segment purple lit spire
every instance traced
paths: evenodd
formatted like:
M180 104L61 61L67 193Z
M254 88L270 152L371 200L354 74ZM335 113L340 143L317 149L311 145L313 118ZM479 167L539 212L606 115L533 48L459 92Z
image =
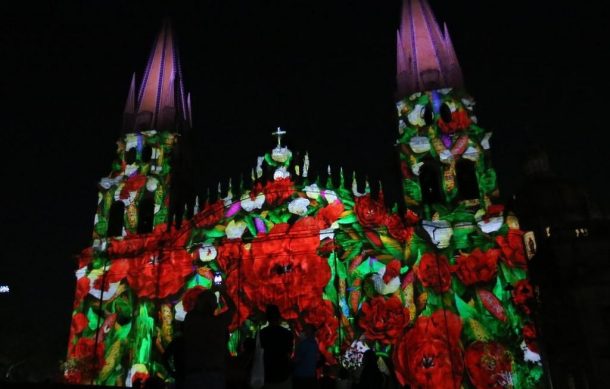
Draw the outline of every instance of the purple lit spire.
M129 131L133 125L135 114L136 105L135 88L136 88L135 73L134 73L131 80L130 87L124 110L123 129L125 131Z
M187 110L184 87L182 81L180 65L173 31L169 22L165 21L160 32L157 37L150 56L138 91L137 98L134 96L135 80L133 80L125 111L125 122L132 124L125 126L125 131L148 129L176 131L183 127L189 127L188 118L190 114ZM128 119L135 115L135 119Z
M401 24L397 34L397 98L403 98L413 93L423 91L448 87L461 87L463 83L461 69L458 61L449 35L446 26L442 32L426 0L403 0Z

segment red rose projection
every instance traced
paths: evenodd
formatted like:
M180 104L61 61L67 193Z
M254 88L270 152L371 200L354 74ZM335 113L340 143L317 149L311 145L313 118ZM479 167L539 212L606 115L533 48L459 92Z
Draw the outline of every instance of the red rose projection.
M499 388L511 387L511 377L512 365L511 356L504 346L496 342L483 342L477 341L472 344L466 349L464 358L469 377L472 383L476 389Z
M93 287L95 289L102 290L102 282L104 283L103 288L104 291L109 291L110 284L118 282L126 277L129 270L129 261L125 259L118 259L116 260L111 260L110 265L108 269L104 274L97 277L94 282Z
M538 345L536 343L537 336L537 332L534 324L530 322L526 324L523 328L522 332L524 340L528 348L532 351L538 353L539 351Z
M94 248L90 247L81 251L80 255L78 257L78 267L79 269L84 267L88 265L91 261L93 256L93 249Z
M268 204L273 205L277 205L282 203L288 199L295 191L294 187L294 183L288 178L279 178L272 181L266 182L264 189L265 199Z
M505 237L501 235L496 237L496 241L502 251L503 257L507 264L511 267L527 268L527 262L523 242L523 232L519 230L511 229Z
M129 198L130 192L138 191L140 188L146 184L147 178L146 176L140 175L138 174L127 179L120 193L120 198L125 199Z
M380 194L378 200L372 199L371 194L366 194L366 195L358 197L355 200L354 212L356 213L359 222L366 227L375 227L382 224L386 217L386 211L382 195Z
M186 242L190 235L190 228L184 228L180 230L173 228L168 231L166 224L159 224L154 228L153 232L144 238L117 240L112 242L108 252L116 257L123 254L128 256L132 255L136 257L124 260L114 259L111 265L111 278L117 280L123 278L125 270L127 270L126 276L130 287L137 293L138 297L157 298L163 298L175 293L183 286L186 277L194 272L192 255L185 250ZM125 263L129 263L128 269L125 269ZM112 266L116 267L112 272Z
M95 339L83 337L77 340L77 342L72 350L73 356L77 359L86 360L90 359L94 360L93 362L94 368L98 368L104 366L104 343L99 341L96 348Z
M332 363L335 359L333 355L327 349L334 344L337 337L337 330L339 323L333 305L330 301L320 299L319 302L311 307L305 312L304 317L305 322L312 325L316 328L316 338L320 352L324 355L325 360L329 363Z
M184 250L177 249L169 252L161 251L161 258L155 253L145 254L138 258L134 259L127 275L127 279L130 285L139 297L158 298L163 298L175 293L183 286L185 278L194 272L193 261L192 255Z
M421 316L416 320L414 327L405 334L398 342L394 351L393 358L397 378L401 385L409 384L413 387L429 389L446 388L456 389L460 388L464 367L459 341L462 327L461 319L454 313L444 310L438 310L429 317Z
M198 297L200 293L207 289L202 286L198 285L186 291L182 299L183 308L185 312L189 312L195 308L196 302Z
M317 255L317 249L319 245L319 225L315 218L307 217L299 220L292 226L285 223L277 224L265 235L260 235L252 241L251 248L251 256L243 260L243 289L249 300L253 302L260 310L264 311L267 304L276 304L280 309L283 317L287 319L297 318L300 311L316 304L321 300L323 289L330 279L330 269L325 259Z
M88 321L87 316L80 312L73 316L71 326L71 335L73 335L80 334L88 325Z
M239 262L243 256L245 252L243 248L243 244L241 240L237 239L229 240L228 239L223 241L221 245L218 246L217 251L217 255L216 259L223 270L228 273L230 271L238 267L240 264Z
M75 294L75 300L73 306L74 309L78 307L82 301L85 296L89 293L90 287L90 279L87 277L83 276L77 280L77 282Z
M394 278L399 276L400 275L401 263L399 260L392 260L391 262L386 265L385 271L382 279L384 283L388 283Z
M441 118L438 119L438 125L441 130L444 134L451 134L459 130L463 130L468 128L472 122L466 111L460 110L451 113L451 120L448 124Z
M74 384L78 384L82 382L82 374L80 370L72 369L67 371L66 371L64 375L64 378L67 383Z
M411 227L406 227L402 221L399 215L395 214L387 215L384 222L386 226L390 235L394 238L401 242L405 242L409 240L413 234L415 228Z
M405 218L407 226L412 226L416 225L419 221L420 220L418 215L414 212L411 210L407 210L405 213Z
M344 206L339 200L335 200L334 202L321 209L316 216L317 220L321 221L323 228L327 228L331 226L339 217L344 211Z
M443 255L436 255L438 254L428 252L423 255L418 266L416 268L416 274L421 283L426 287L432 288L435 292L440 293L446 292L449 290L451 283L450 267L446 257Z
M409 313L403 306L400 298L393 296L386 300L383 296L378 296L362 304L362 316L359 321L360 326L364 329L366 339L371 341L376 340L386 344L391 344L395 343L409 321Z
M242 290L245 276L242 271L244 262L243 257L251 254L244 249L244 245L240 239L233 240L225 240L217 248L218 251L216 259L221 268L224 272L226 276L226 281L227 291L230 297L235 303L237 307L237 314L234 315L232 323L230 327L231 332L239 326L247 319L251 312L249 305L245 303L240 292Z
M533 288L528 280L524 279L519 281L514 285L514 289L512 291L512 295L514 303L528 315L531 314L531 305L533 304L535 297Z
M203 210L193 217L193 222L196 227L201 228L207 228L212 227L218 223L224 216L224 204L222 200L218 200L211 204L206 204Z
M456 261L455 272L457 276L463 284L469 286L478 283L488 282L494 279L497 273L497 263L500 255L500 251L496 249L491 249L485 252L484 252L477 248L471 253L467 255L460 255Z

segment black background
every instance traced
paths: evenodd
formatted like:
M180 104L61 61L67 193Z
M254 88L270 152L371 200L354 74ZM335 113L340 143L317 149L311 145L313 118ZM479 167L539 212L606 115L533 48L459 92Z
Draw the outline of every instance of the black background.
M391 192L395 155L396 122L393 103L395 31L399 21L400 4L395 0L357 1L220 0L183 3L93 1L30 3L16 9L4 2L0 7L0 119L2 198L2 248L0 260L0 283L10 284L11 294L0 295L0 357L43 371L57 369L57 360L64 358L74 286L74 255L89 244L97 197L96 182L110 170L132 72L141 76L153 41L164 15L171 15L177 31L186 87L192 92L194 128L200 162L197 183L200 190L231 175L248 174L257 157L275 145L271 133L279 125L289 132L285 142L294 150L308 150L314 166L328 163L384 180ZM430 1L438 19L447 22L464 74L466 87L476 99L480 126L495 132L492 138L493 158L504 197L514 192L520 184L520 165L531 146L541 145L548 151L554 171L560 176L588 189L595 200L604 201L608 188L608 71L607 14L597 5L543 1Z

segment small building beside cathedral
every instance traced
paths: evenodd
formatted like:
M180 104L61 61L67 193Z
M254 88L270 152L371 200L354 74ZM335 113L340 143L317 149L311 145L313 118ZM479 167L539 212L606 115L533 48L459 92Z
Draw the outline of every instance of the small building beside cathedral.
M91 244L79 255L73 314L64 374L69 383L127 386L150 377L172 380L161 357L201 291L212 288L216 277L221 277L237 309L229 329L227 348L234 356L265 322L263 313L267 304L276 304L289 327L298 334L306 323L315 327L319 350L326 365L338 365L349 372L357 372L365 351L372 349L400 384L420 388L539 388L543 373L533 318L536 296L528 277L528 264L534 253L532 236L520 230L518 218L500 204L495 172L490 162L491 133L478 125L473 100L463 89L462 73L446 26L440 28L426 0L404 0L397 38L397 122L404 206L386 206L382 191L374 195L367 184L363 191L341 175L338 185L311 178L308 155L300 159L283 141L280 128L273 135L277 138L254 165L249 185L233 185L220 198L194 199L188 188L189 140L192 129L190 96L186 94L173 29L166 22L157 38L144 73L132 79L126 105L122 137L118 140L117 157L108 176L101 178Z

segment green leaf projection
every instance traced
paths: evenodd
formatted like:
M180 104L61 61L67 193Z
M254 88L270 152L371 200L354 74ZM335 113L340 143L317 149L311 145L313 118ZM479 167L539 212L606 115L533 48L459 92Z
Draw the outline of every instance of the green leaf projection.
M531 315L535 304L534 290L527 280L527 259L517 219L498 204L495 174L489 163L489 133L477 126L471 98L458 90L442 89L413 95L397 103L404 193L408 209L403 215L385 206L383 197L345 187L343 177L339 186L307 180L308 160L296 167L289 149L280 145L261 159L274 171L273 179L262 180L259 164L253 187L237 191L232 187L227 198L204 203L191 219L183 222L181 228L168 227L168 214L171 156L177 137L169 132L150 131L125 135L119 143L118 158L111 175L101 181L92 245L80 257L65 376L69 382L124 386L153 375L170 380L160 357L173 337L176 321L182 321L201 291L211 287L215 272L222 272L229 294L238 306L230 331L229 351L234 355L245 338L252 337L267 304L276 304L291 327L298 333L304 323L314 325L320 350L326 362L355 370L360 364L364 350L372 349L380 356L392 358L397 380L412 387L439 388L538 387L542 372ZM147 232L142 227L143 220L153 220ZM140 204L151 201L146 214ZM153 151L143 158L146 146Z

